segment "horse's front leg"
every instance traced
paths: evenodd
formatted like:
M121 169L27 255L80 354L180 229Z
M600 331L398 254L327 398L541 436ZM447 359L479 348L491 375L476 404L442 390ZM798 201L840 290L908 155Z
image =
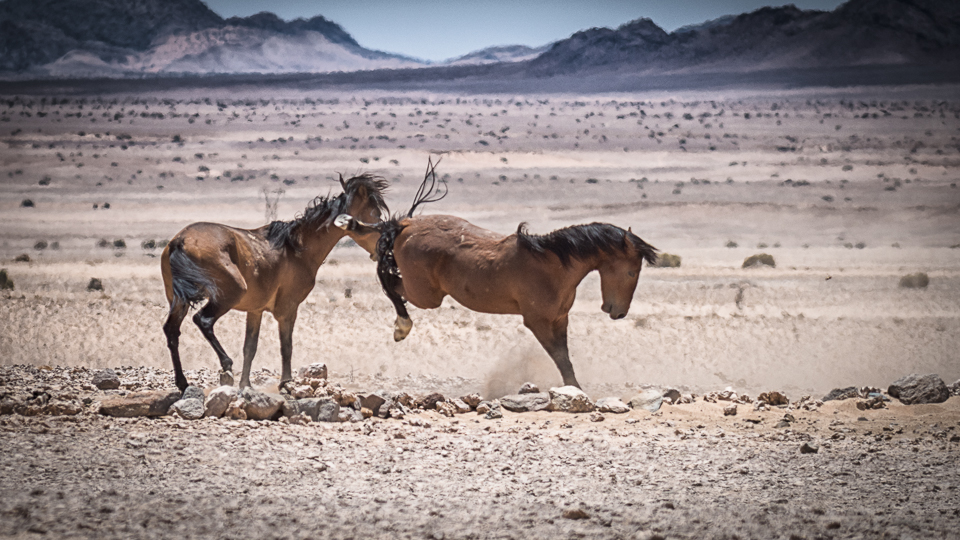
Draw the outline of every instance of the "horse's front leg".
M251 386L250 381L250 374L252 367L252 363L257 351L259 334L262 318L262 311L260 312L247 312L246 328L244 345L243 350L243 365L240 386L241 389Z
M284 390L286 385L292 381L292 370L291 366L292 350L292 335L297 315L295 307L291 314L276 317L278 323L279 331L282 365L281 376L279 386L280 391Z
M524 315L524 325L531 330L540 343L552 358L559 370L563 379L564 385L582 388L576 378L569 356L567 341L568 314L564 314L560 319L552 320L547 318Z

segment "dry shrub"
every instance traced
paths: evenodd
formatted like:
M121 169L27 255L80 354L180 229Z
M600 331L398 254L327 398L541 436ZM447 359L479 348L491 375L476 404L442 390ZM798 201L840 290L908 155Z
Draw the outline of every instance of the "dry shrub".
M19 255L15 258L15 262L31 262L31 257L30 259L29 255L24 253L24 254Z
M766 266L775 267L776 265L773 256L765 253L761 253L759 254L751 255L744 260L742 268L754 267L757 266Z
M681 266L681 262L682 258L677 255L666 253L662 253L658 255L657 263L653 266L663 268L677 268Z
M14 290L14 285L13 280L9 279L8 274L6 269L0 269L0 290Z
M91 279L86 288L89 291L103 291L103 285L101 280L97 278L91 278Z
M922 272L906 275L901 278L899 282L899 287L904 288L926 288L929 283L929 278L927 274Z

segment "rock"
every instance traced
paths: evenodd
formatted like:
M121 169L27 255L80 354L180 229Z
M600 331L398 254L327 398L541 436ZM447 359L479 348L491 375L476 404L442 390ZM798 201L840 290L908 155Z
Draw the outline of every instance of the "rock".
M679 402L680 398L681 398L681 394L678 390L674 389L667 389L662 392L662 396L664 400L668 400L672 404Z
M775 428L785 428L790 427L790 423L785 420L780 420L775 426Z
M562 517L566 519L576 520L589 519L589 514L581 509L577 508L575 509L568 509L563 511Z
M404 407L407 408L413 407L415 402L414 398L409 394L405 392L398 392L392 396L393 400Z
M605 418L602 414L598 412L594 412L589 415L589 420L592 422L601 422L605 420Z
M872 394L867 399L859 400L856 403L858 410L868 410L881 409L885 408L885 401L882 395Z
M287 420L288 423L292 425L305 425L311 423L312 419L308 415L304 413L300 413L287 417L283 417L284 420Z
M289 418L297 415L302 413L302 409L301 405L299 401L291 398L285 399L281 405L280 412L283 418Z
M247 387L240 394L244 401L243 409L248 420L269 420L279 413L284 401L280 395L263 393Z
M218 418L224 415L230 403L239 396L239 391L236 387L230 386L220 386L211 391L207 397L205 403L206 416L211 417Z
M376 414L382 404L386 402L386 398L378 393L373 393L369 394L357 394L362 408L369 409L374 414Z
M107 368L108 369L99 370L95 372L91 381L94 386L101 390L116 389L120 388L120 378L114 370Z
M919 273L902 276L899 282L899 287L904 288L926 288L929 284L929 278L927 274L920 271Z
M439 393L432 393L428 395L421 398L417 401L417 405L422 408L426 410L431 410L436 409L436 403L446 401L443 395Z
M789 405L789 400L782 392L773 391L761 393L758 397L757 400L769 406L778 406Z
M805 441L800 448L800 453L805 454L818 453L819 447L811 444Z
M737 406L736 404L733 404L726 406L723 408L723 412L724 416L733 416L737 415Z
M502 418L502 412L500 403L496 400L492 401L494 402L490 402L490 408L483 417L486 419L497 419ZM479 406L478 409L479 412Z
M475 409L478 414L484 414L490 411L493 406L492 402L486 401L481 401Z
M198 399L204 401L206 397L202 389L196 386L191 385L186 388L181 396L181 400L192 399Z
M597 401L596 406L598 411L602 413L624 414L630 411L630 407L617 397L608 397L607 398L603 398Z
M441 414L448 417L453 417L458 411L455 405L449 402L444 401L440 402L437 402L436 407L437 411Z
M960 395L960 380L958 380L952 384L949 388L951 392L952 395Z
M663 399L661 391L654 389L648 389L642 391L637 395L630 399L629 406L633 409L637 410L642 409L651 412L655 412L659 410L662 404Z
M472 393L461 397L460 399L471 407L471 409L476 409L479 404L483 401L480 395L476 393ZM960 381L958 381L957 385L960 385Z
M341 408L338 402L332 398L327 397L325 398L308 398L297 401L301 412L306 413L314 422L340 422L340 416ZM343 409L352 411L354 409Z
M353 407L355 403L360 403L357 395L350 392L341 392L339 397L338 402L342 407Z
M551 395L548 393L524 393L504 396L499 399L500 403L503 408L513 412L531 412L545 409L549 407L551 400Z
M312 386L308 385L299 385L293 387L290 391L290 396L295 399L301 399L314 397L314 390Z
M831 390L827 395L822 398L823 402L834 400L844 400L859 397L858 389L855 387L847 387L845 388L839 388Z
M457 409L458 414L462 414L467 413L472 411L472 407L461 399L457 398L449 402Z
M765 253L761 253L746 257L742 265L742 268L765 266L776 267L774 257Z
M358 410L351 408L341 408L338 417L338 422L362 422L364 418L363 414Z
M244 409L245 403L242 397L240 397L238 392L238 394L228 405L222 417L234 420L246 420L247 416Z
M186 420L197 420L203 417L205 412L204 403L201 399L195 398L180 399L172 405L168 411L169 414L179 416Z
M136 392L123 397L110 398L102 401L100 405L100 413L108 416L121 417L161 416L166 415L171 406L180 399L180 391L150 391Z
M547 410L574 413L592 412L595 408L594 404L582 390L574 386L564 386L549 389L550 404Z
M892 397L898 398L903 403L907 405L933 403L941 403L950 398L950 392L946 385L938 375L933 374L923 375L911 374L894 382L888 389L888 394Z
M299 371L299 377L307 379L328 379L328 373L327 366L323 363L314 363L303 367Z
M518 394L531 394L540 393L539 387L535 384L530 382L526 382L520 387Z

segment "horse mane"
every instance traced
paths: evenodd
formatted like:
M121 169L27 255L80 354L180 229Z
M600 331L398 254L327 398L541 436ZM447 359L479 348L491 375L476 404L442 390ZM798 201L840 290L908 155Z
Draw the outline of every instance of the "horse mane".
M596 222L588 224L565 227L543 235L530 234L527 229L527 222L519 223L517 231L518 242L521 247L540 257L548 251L557 255L563 265L567 267L572 259L584 260L605 253L623 252L627 239L631 242L638 253L639 258L652 265L657 261L656 249L631 232L610 224Z
M380 211L381 215L389 215L389 209L383 197L388 185L385 178L368 173L364 173L341 182L344 187L344 192L335 197L325 196L317 196L303 212L290 221L273 221L268 226L267 237L273 249L288 248L298 251L302 249L302 227L309 226L318 230L323 227L329 226L338 215L347 212L359 190L365 187L369 201Z

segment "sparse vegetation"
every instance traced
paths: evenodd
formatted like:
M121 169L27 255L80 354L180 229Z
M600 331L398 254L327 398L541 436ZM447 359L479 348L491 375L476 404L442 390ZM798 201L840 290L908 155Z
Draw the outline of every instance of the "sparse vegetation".
M742 268L747 268L764 266L777 267L773 256L765 253L760 253L748 257L743 261Z
M103 285L102 281L98 278L91 278L86 287L86 291L103 291Z
M9 278L7 269L0 269L0 290L14 290L15 286L13 280Z
M666 253L659 253L658 256L657 263L654 267L665 268L677 268L681 266L682 258L678 255Z
M919 271L918 273L902 276L899 282L899 287L904 288L926 288L929 284L929 278L927 274Z

